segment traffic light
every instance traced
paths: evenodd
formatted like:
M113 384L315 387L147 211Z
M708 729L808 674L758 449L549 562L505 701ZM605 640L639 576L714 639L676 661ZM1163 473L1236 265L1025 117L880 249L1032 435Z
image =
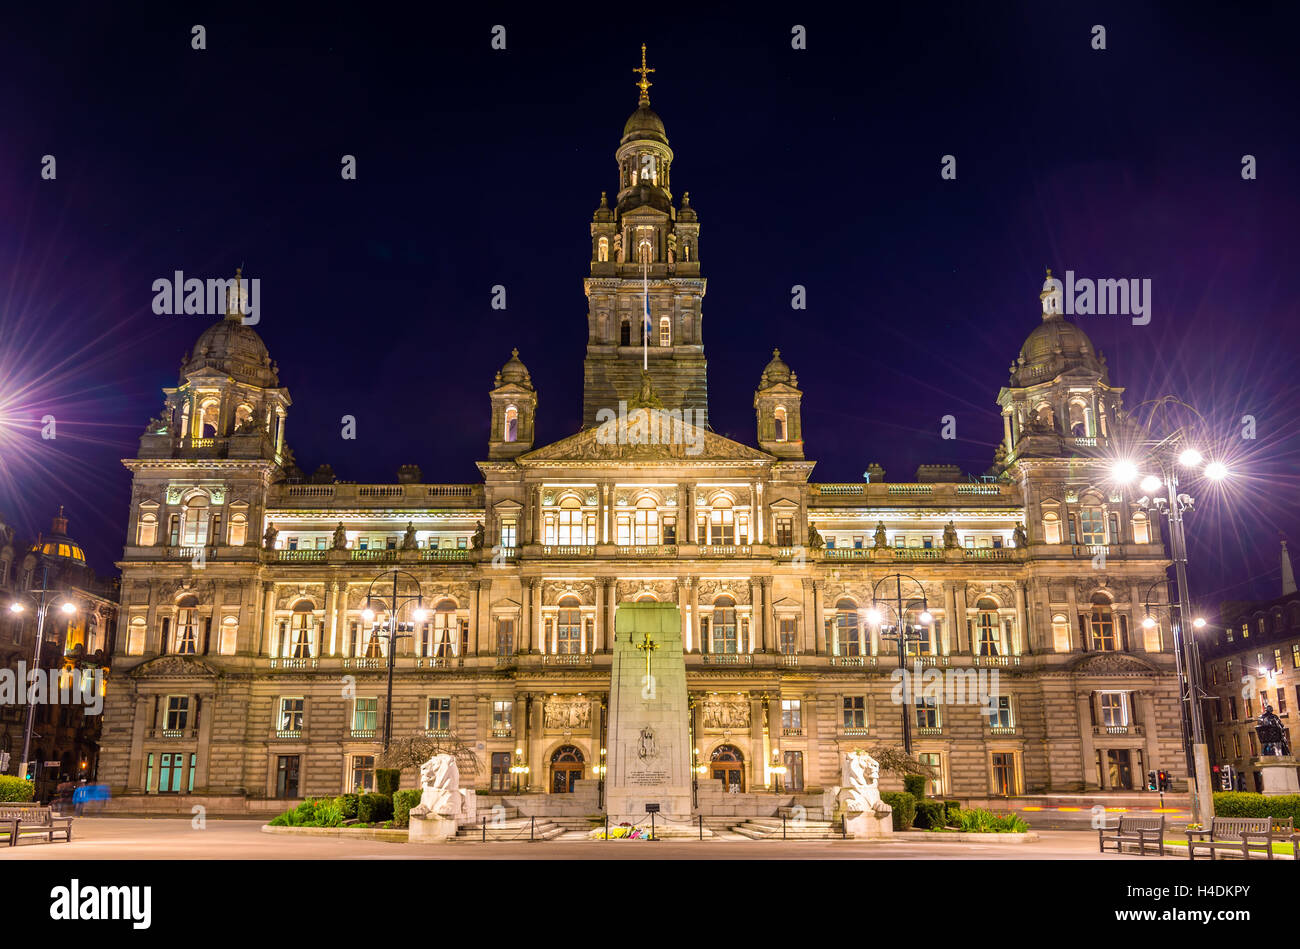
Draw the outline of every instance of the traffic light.
M25 778L28 781L35 781L35 768L36 764L33 760L26 763Z
M1157 775L1156 771L1152 770L1147 772L1147 791L1154 791L1158 790Z
M1168 791L1170 788L1170 776L1168 771L1160 770L1158 773L1159 789L1162 791Z

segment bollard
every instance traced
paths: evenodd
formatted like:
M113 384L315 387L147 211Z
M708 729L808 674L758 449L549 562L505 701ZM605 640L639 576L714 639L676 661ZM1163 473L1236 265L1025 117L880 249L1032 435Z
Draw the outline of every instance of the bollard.
M482 841L486 843L486 815L482 819Z
M609 816L606 812L605 819L605 840L609 840Z
M535 816L530 816L530 841L533 841L535 838Z
M703 829L704 831L703 823L703 819L702 814L698 816L699 826L699 839L702 841L704 838Z
M787 840L786 829L786 815L782 812L782 836L783 840Z

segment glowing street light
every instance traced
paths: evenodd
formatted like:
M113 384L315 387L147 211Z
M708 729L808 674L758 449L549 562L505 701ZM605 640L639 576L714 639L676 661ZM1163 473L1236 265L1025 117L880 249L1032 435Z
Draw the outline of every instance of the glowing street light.
M1158 477L1154 475L1148 475L1141 480L1140 487L1142 491L1149 495L1157 493L1162 488L1163 484L1162 480Z
M1221 462L1215 461L1208 464L1204 471L1205 475L1210 479L1214 481L1220 481L1227 477L1229 472L1226 466Z
M1186 467L1196 467L1200 465L1203 459L1201 454L1196 448L1186 448L1179 456L1178 460L1180 464Z
M1122 460L1113 465L1112 474L1115 481L1122 484L1129 484L1137 478L1139 472L1137 467L1132 461Z

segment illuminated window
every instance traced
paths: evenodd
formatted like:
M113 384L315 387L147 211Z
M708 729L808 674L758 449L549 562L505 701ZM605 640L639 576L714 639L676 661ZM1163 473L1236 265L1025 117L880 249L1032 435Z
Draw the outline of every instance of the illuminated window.
M1125 693L1121 692L1099 692L1100 711L1103 725L1112 727L1117 726L1126 726L1128 722L1128 711Z
M599 262L607 262L609 259L609 237L601 236L598 241L597 258Z
M849 656L858 656L862 655L861 633L858 612L856 605L851 599L841 599L836 604L836 627L838 650L838 655Z
M218 434L219 418L219 403L214 400L208 400L203 403L200 410L200 425L198 433L200 437L214 437Z
M204 546L207 542L208 516L208 502L206 498L201 496L196 496L187 503L183 513L181 545L186 546Z
M197 598L193 596L185 596L178 603L177 625L175 643L175 652L182 654L194 654L197 650Z
M516 406L509 406L506 410L505 414L504 435L504 442L515 442L518 437L518 412Z
M654 499L646 497L638 501L635 513L634 528L634 543L640 545L659 545L659 517Z
M1045 542L1051 544L1059 544L1061 541L1061 533L1059 516L1054 512L1046 512L1043 517L1043 522Z
M1113 651L1118 648L1115 632L1115 620L1108 599L1102 594L1094 594L1092 601L1092 608L1090 618L1092 649L1099 651Z
M232 515L229 530L229 544L232 546L245 546L247 539L247 516L241 513Z
M710 518L710 529L709 544L716 545L729 545L735 543L735 531L734 514L731 501L723 496L715 500L712 506Z
M664 347L671 346L671 322L670 318L665 316L660 318L659 325L659 346Z
M729 596L719 596L714 600L712 618L712 652L735 654L738 650L738 646L735 601Z
M775 440L779 442L783 442L787 440L787 416L786 409L779 405L774 412L774 418Z
M865 696L843 696L843 723L845 728L856 728L861 729L866 727L865 708Z
M301 732L303 727L305 710L305 699L301 697L281 697L280 702L277 730L285 732Z
M500 546L504 548L512 548L516 546L516 539L517 523L514 518L503 518L501 522L500 542Z
M1102 545L1106 544L1105 527L1105 521L1102 511L1098 509L1083 509L1080 513L1079 518L1081 538L1080 542L1085 545Z
M1000 619L996 603L989 599L981 599L977 604L978 611L977 618L978 654L982 656L1000 656Z
M188 725L189 696L183 695L172 695L167 697L165 724L165 729L173 731L184 730Z
M576 596L565 596L558 602L559 608L557 615L557 630L556 651L560 654L577 654L581 652L581 619L580 602Z
M455 632L458 627L455 602L449 599L443 599L437 604L433 616L433 657L444 658L455 654L456 650L455 639Z
M558 537L557 544L562 545L581 545L584 541L583 521L580 502L575 498L565 498L560 507L558 522Z
M312 641L314 624L312 611L315 605L309 600L300 600L294 605L292 620L290 625L291 639L285 655L292 658L311 658L313 654L313 645Z
M429 698L428 703L426 728L430 731L449 731L451 722L451 699L446 697Z
M147 513L140 516L138 525L137 546L153 546L157 539L157 516L151 513Z
M1138 544L1143 544L1150 543L1150 539L1149 522L1146 515L1141 512L1132 516L1131 525L1133 533L1133 543Z

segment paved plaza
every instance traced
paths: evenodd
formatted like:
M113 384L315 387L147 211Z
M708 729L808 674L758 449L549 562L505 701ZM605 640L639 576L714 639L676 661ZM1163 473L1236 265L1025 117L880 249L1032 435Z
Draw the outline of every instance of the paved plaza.
M0 847L0 861L110 859L157 860L210 859L656 859L1104 859L1181 859L1173 856L1138 858L1132 855L1098 854L1095 831L1043 831L1036 841L1020 844L916 840L865 841L843 840L723 840L599 841L573 840L501 842L460 841L434 845L263 833L259 821L209 820L203 830L193 828L187 819L77 818L71 843L25 840L16 847Z

